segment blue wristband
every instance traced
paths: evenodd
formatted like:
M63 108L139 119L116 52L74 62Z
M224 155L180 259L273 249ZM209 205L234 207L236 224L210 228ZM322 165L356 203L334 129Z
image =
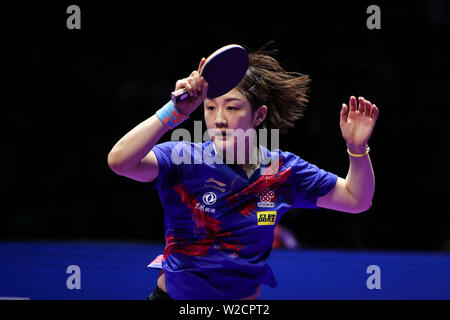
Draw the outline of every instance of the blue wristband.
M172 129L188 118L188 116L181 114L175 107L174 103L170 100L169 102L156 112L156 115L159 119L167 128Z

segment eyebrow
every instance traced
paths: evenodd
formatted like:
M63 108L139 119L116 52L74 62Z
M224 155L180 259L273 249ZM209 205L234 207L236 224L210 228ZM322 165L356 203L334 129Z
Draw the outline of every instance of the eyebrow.
M227 98L223 101L227 102L234 101L242 101L242 99L235 97L229 97L231 98Z

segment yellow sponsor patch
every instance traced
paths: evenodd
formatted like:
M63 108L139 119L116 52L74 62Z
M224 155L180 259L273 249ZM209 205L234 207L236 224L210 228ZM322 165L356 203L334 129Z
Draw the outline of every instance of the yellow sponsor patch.
M257 213L258 225L274 225L276 221L276 217L277 213L276 211L258 211Z

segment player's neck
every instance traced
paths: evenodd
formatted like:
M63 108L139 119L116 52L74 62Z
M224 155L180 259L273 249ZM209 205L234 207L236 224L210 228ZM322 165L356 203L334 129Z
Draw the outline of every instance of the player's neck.
M249 178L261 165L261 151L258 146L254 145L252 149L246 148L245 153L245 158L239 157L235 151L232 155L227 155L226 150L222 150L214 145L214 149L216 153L223 159L224 163L228 164L232 164L240 166L247 174Z
M239 164L240 167L246 172L249 177L260 167L261 160L260 159L260 151L255 145L255 148L246 155L246 160L244 164Z

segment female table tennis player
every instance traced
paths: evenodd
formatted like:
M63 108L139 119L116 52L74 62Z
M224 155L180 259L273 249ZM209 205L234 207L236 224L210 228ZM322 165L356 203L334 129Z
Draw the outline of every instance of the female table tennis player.
M276 287L276 279L266 261L271 251L274 229L282 215L291 208L327 208L348 213L360 213L370 208L374 190L374 174L369 156L368 142L378 116L378 107L362 97L350 97L349 104L342 104L340 115L340 128L346 143L350 163L346 179L327 172L291 153L278 150L271 151L260 145L249 143L243 164L226 164L225 155L236 149L236 137L230 129L255 129L265 126L285 131L294 126L294 122L302 117L307 101L308 76L285 71L271 55L258 51L249 54L249 67L243 79L233 90L217 98L207 99L208 84L198 71L193 71L188 78L177 81L175 89L187 89L189 97L174 105L171 101L155 114L135 127L116 143L108 156L108 164L114 173L157 187L164 209L166 247L163 254L162 267L155 289L150 296L149 300L188 299L257 299L263 284ZM186 118L203 103L204 117L212 141L193 143L174 141L157 144L163 134L174 127L163 120L165 114L178 114L181 120ZM172 156L172 149L181 150L174 153L178 156L190 149L191 163L178 163ZM205 161L204 150L212 157L219 158L218 162ZM255 161L249 161L251 155L257 155ZM198 70L206 62L202 59ZM266 159L277 159L269 164ZM183 149L176 148L183 143Z

